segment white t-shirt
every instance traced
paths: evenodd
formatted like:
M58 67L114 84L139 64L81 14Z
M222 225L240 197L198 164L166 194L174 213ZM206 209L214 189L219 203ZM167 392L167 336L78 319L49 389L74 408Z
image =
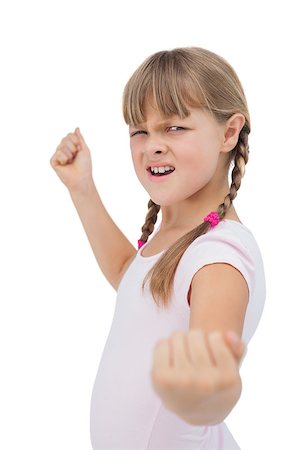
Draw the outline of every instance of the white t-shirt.
M247 345L258 324L263 310L266 293L264 267L260 251L252 232L241 223L225 219L205 234L195 239L182 256L175 274L173 292L168 310L158 308L150 292L148 282L143 293L142 284L144 277L163 252L145 258L141 253L147 244L140 248L123 277L118 289L115 310L110 331L102 355L92 392L90 421L91 441L94 450L189 450L193 449L230 450L240 449L224 422L213 426L190 425L182 420L174 413L164 407L161 400L152 387L150 374L152 367L154 346L158 340L169 337L174 330L188 331L190 310L188 300L189 288L194 274L204 265L216 262L225 262L237 268L244 277L248 285L250 295L245 318L242 338ZM159 229L160 225L149 238L148 243Z

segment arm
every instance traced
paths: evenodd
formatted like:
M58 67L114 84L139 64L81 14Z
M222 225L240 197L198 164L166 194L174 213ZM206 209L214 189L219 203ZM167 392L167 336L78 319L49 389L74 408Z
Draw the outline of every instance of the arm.
M125 264L130 259L136 254L135 248L115 224L105 208L97 191L95 184L91 182L84 191L69 191L73 202L81 221L99 266L104 275L116 291L120 282Z
M190 329L187 335L180 331L175 331L169 339L163 339L157 343L154 353L154 362L152 372L152 381L154 389L162 399L165 405L185 421L192 424L207 425L217 424L226 418L240 397L242 385L239 373L239 361L244 351L244 345L240 340L248 298L248 289L246 281L238 270L228 264L218 263L205 266L197 272L193 279L192 284L190 319Z

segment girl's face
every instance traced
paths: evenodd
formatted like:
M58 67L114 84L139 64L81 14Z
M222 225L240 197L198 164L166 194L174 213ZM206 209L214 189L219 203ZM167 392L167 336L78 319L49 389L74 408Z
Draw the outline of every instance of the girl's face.
M163 117L150 105L146 110L146 121L138 126L129 126L131 153L136 174L139 180L153 201L160 206L171 206L197 195L205 188L207 196L208 192L224 189L224 182L228 185L226 173L225 162L229 149L222 146L224 139L224 125L220 125L211 117L207 111L198 109L190 109L191 113L186 119L180 119L177 115L170 118ZM159 165L170 166L176 168L171 174L163 176L152 176L149 167L155 167Z

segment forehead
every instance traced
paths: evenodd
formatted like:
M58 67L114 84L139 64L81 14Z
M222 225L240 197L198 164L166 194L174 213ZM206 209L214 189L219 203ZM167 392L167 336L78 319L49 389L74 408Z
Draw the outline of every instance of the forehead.
M147 106L145 109L144 116L145 116L145 120L138 125L144 125L148 123L154 124L157 126L167 123L173 120L174 119L179 119L179 116L175 114L169 115L163 115L158 109L151 106Z

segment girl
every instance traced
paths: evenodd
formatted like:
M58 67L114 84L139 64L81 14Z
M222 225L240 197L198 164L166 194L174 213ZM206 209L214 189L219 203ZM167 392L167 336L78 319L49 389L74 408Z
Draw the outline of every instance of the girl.
M223 58L208 50L191 47L158 52L150 56L134 73L125 87L123 99L124 118L129 127L131 153L136 175L149 196L148 210L137 250L117 227L104 207L93 181L90 151L79 129L63 138L49 162L69 191L102 272L117 292L116 305L110 332L102 355L91 398L91 441L94 450L140 450L239 449L224 421L242 394L239 370L247 345L259 323L265 300L265 277L261 253L252 232L241 222L233 205L248 159L248 136L250 132L250 118L243 89L234 70ZM162 214L159 226L153 230L160 209ZM233 167L229 186L228 173L231 162Z

